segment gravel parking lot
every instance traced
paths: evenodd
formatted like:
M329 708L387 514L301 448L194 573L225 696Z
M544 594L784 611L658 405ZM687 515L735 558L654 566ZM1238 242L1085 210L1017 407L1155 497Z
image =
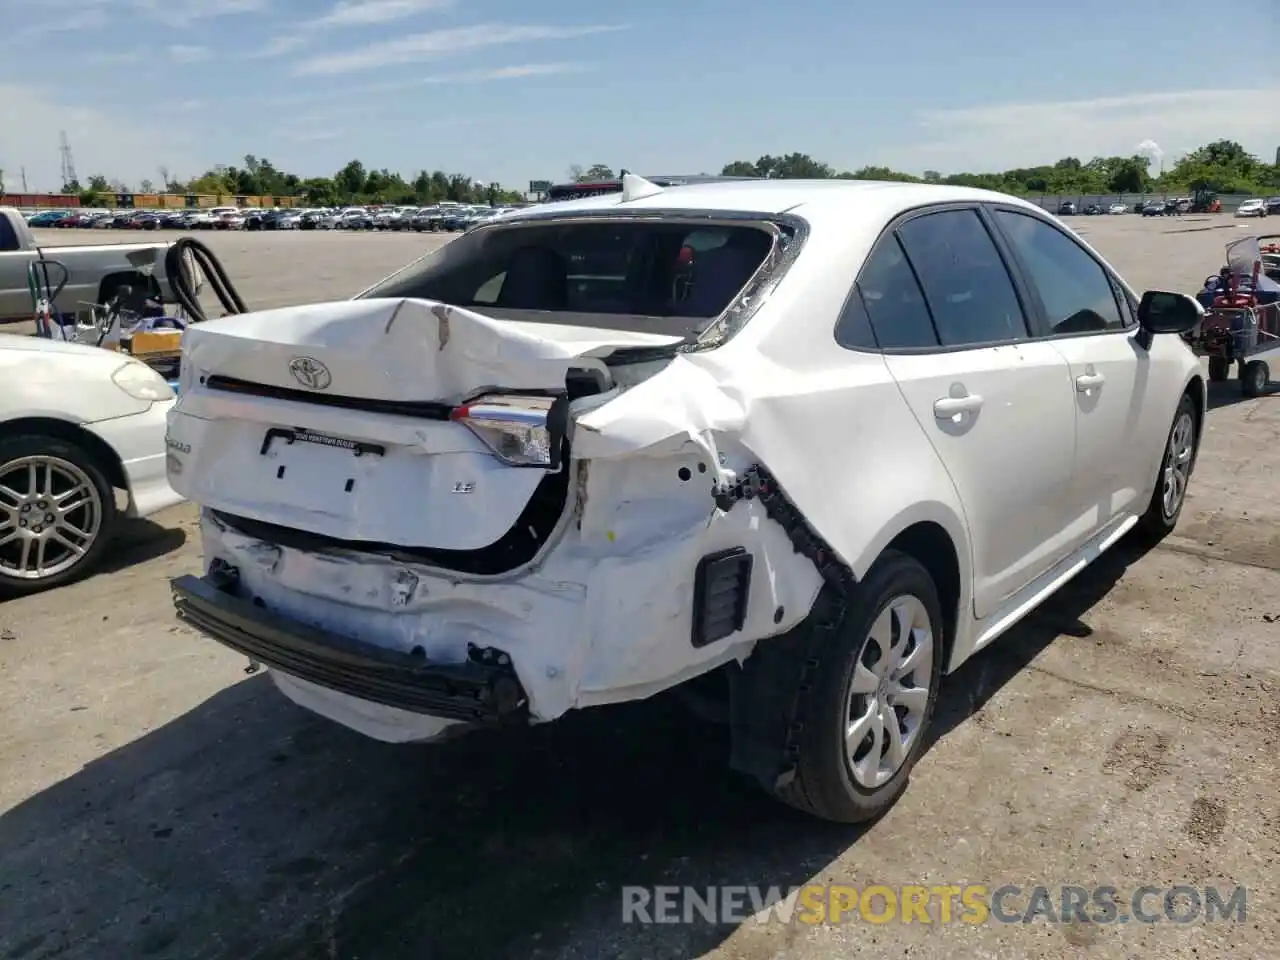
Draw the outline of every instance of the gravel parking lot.
M1274 956L1280 928L1273 880L1280 875L1280 601L1280 393L1245 402L1235 381L1212 385L1210 421L1178 534L1145 556L1119 547L947 682L932 743L901 803L870 829L833 828L795 815L724 772L725 739L661 699L590 712L547 727L423 748L375 744L291 706L263 675L245 677L242 659L175 624L166 579L200 566L193 509L184 506L128 529L108 570L77 586L0 605L0 958L67 958L567 958L823 958L828 956L1185 958ZM951 924L623 924L623 885L809 884L1116 886L1248 887L1246 922ZM251 307L347 296L446 238L411 234L200 234L219 254ZM1224 242L1249 231L1224 216L1159 220L1125 217L1078 218L1072 223L1137 286L1194 291L1221 263ZM42 243L105 242L167 236L44 230Z

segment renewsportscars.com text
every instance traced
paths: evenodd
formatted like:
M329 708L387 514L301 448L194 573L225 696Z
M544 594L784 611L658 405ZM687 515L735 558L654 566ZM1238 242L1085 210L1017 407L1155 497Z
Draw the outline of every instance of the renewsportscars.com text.
M978 884L889 886L813 885L787 888L744 885L696 888L675 886L629 886L622 889L622 922L648 924L773 922L834 925L842 922L950 924L1058 922L1067 923L1187 923L1244 922L1247 916L1247 891L1245 887L1141 886L1128 891L1112 886L1031 886L1003 885L994 889Z

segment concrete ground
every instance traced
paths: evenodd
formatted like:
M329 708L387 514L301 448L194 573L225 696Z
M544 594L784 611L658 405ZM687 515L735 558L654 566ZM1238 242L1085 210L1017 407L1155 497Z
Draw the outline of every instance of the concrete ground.
M773 803L724 771L725 740L660 699L509 735L478 735L441 747L393 747L367 741L290 705L263 675L245 677L242 659L174 624L166 578L200 567L192 509L183 506L126 531L107 570L59 592L0 604L0 958L391 959L405 958L823 958L837 955L1012 958L1258 958L1277 955L1280 815L1280 394L1244 402L1234 381L1215 386L1203 451L1177 535L1147 555L1116 549L946 683L932 743L897 808L867 830L817 824ZM1112 885L1127 895L1140 886L1248 887L1245 923L1008 924L623 924L623 885L809 884ZM241 234L211 237L250 305L265 306L350 294L436 242L414 235ZM1244 233L1226 218L1147 219L1129 216L1078 219L1074 224L1137 286L1193 290L1221 264L1223 243Z

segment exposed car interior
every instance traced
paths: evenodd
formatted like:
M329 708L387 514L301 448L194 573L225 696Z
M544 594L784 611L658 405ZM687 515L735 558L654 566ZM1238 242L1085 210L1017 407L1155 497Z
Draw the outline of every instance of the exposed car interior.
M457 255L423 262L422 269L395 277L364 295L378 297L416 297L467 307L563 314L679 318L710 321L721 314L757 271L773 248L774 234L755 225L699 226L667 222L599 222L484 230L457 242Z

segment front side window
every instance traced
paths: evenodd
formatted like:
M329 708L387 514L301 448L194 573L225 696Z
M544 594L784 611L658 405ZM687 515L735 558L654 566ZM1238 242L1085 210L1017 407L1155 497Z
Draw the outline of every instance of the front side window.
M1028 329L1022 308L1004 261L976 209L953 209L922 215L906 222L898 231L902 244L924 292L943 346L970 346L1027 339Z
M1052 334L1092 333L1123 329L1126 325L1118 305L1114 286L1101 265L1081 247L1061 231L1034 216L999 209L994 216L1024 266L1041 299Z

